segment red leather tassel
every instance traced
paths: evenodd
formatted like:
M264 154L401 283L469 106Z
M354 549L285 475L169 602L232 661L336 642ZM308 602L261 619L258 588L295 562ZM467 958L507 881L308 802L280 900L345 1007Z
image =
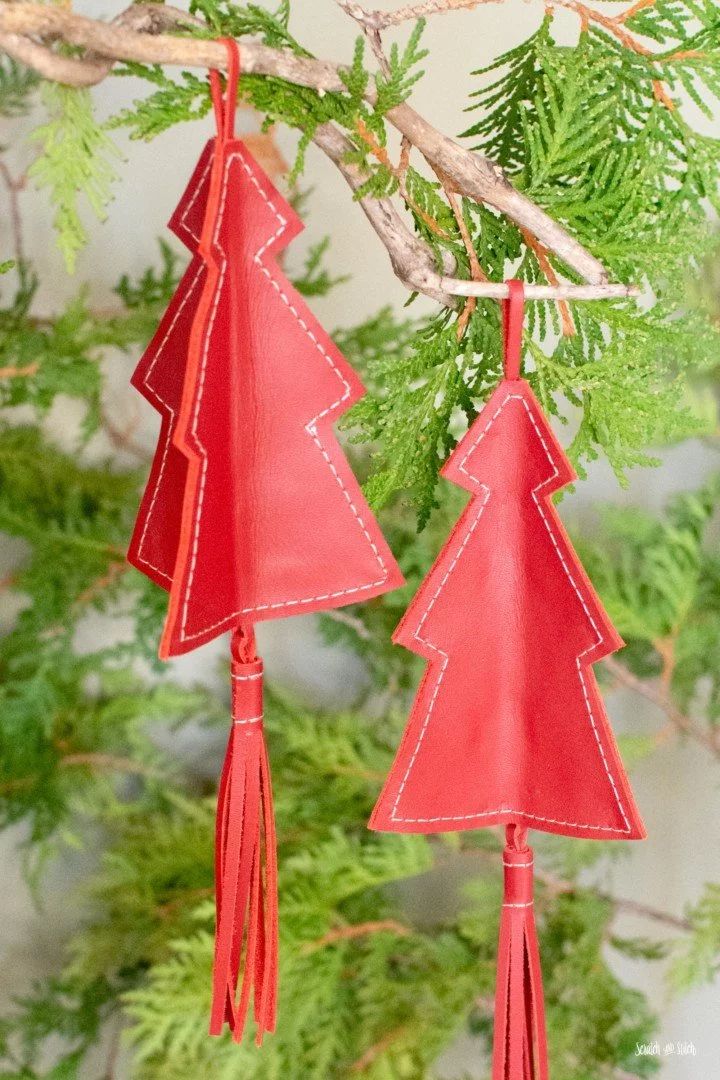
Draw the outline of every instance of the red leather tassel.
M526 829L510 824L506 831L506 846L504 850L504 894L500 928L496 990L492 1080L547 1080L548 1072L543 990L533 906L533 851L526 843Z
M239 635L233 641L234 656L231 671L233 695L232 725L219 787L216 822L216 930L210 1035L220 1035L226 1021L236 1042L241 1042L250 999L253 994L257 1044L261 1043L265 1032L275 1031L277 991L278 933L276 841L269 765L262 725L262 661L237 659Z

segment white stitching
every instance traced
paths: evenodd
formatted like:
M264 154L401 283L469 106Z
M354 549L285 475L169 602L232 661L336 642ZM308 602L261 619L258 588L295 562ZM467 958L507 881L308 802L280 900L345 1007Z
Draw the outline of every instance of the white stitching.
M170 404L149 385L148 380L185 306L192 295L203 268L201 263L180 304L161 344L146 374L143 384L156 401L162 402L170 415L170 419L161 463L151 501L149 505L143 529L138 547L138 558L145 565L156 571L167 581L172 583L172 577L149 561L141 552L149 527L151 518L158 496L167 461L172 439L176 413Z
M599 736L581 664L583 657L603 643L604 639L592 616L563 556L549 520L538 499L540 489L549 485L558 475L558 469L547 444L523 395L508 394L469 448L459 467L460 471L482 487L486 493L477 515L420 621L414 635L415 639L439 654L443 659L442 667L415 747L390 815L392 821L410 823L454 822L490 816L498 813L517 814L532 820L574 828L610 832L631 832L631 826L626 815ZM465 463L507 404L511 400L518 400L522 403L553 469L553 475L536 486L532 493L535 502L565 572L597 637L596 641L576 658L577 667L590 722L613 793L625 825L624 831L613 826L583 824L530 814L523 810L501 807L492 810L470 814L427 818L403 818L396 816L398 805L428 727L435 703L449 660L448 654L428 640L420 637L420 631L466 546L490 497L490 488L465 468Z
M373 582L311 597L257 605L237 610L215 623L191 634L185 633L190 595L196 565L207 469L207 458L205 450L197 435L197 422L203 393L208 350L228 262L224 254L206 335L192 425L192 433L203 454L201 476L190 566L184 599L180 638L181 642L192 640L228 623L239 615L318 602L377 588L387 580L389 573L381 554L315 429L320 420L332 412L350 396L351 388L333 360L291 302L263 261L263 257L268 248L282 236L288 224L264 191L240 152L234 152L227 157L221 200L213 240L217 241L224 214L231 163L237 159L260 195L278 220L279 228L265 241L254 255L253 260L289 309L303 330L333 370L344 387L342 395L310 421L306 427L338 483L365 537L382 572L382 576Z
M186 292L143 380L143 384L155 400L164 405L170 415L167 436L153 494L145 518L145 524L138 544L137 557L139 561L157 573L166 581L172 583L172 577L147 559L142 552L150 521L158 496L167 461L173 433L172 429L176 415L175 411L169 404L148 382L156 364L166 345L179 318L193 291L203 269L201 262ZM186 223L186 218L198 197L212 164L210 157L193 194L180 219L179 224L195 244L199 243L199 239Z
M519 909L533 907L535 902L531 901L526 903L503 903L502 906L504 908L512 908Z
M259 673L248 675L240 675L231 673L231 679L237 681L251 681L255 680L262 679L264 673L260 672Z
M257 724L263 722L263 715L245 719L233 719L233 725L242 725Z
M516 867L532 867L534 864L534 859L529 862L516 863L503 860L503 866L515 868Z
M448 654L438 647L419 636L419 632L473 534L488 501L491 491L486 487L486 493L473 522L466 534L458 550L420 621L414 636L421 643L426 644L442 657L442 667L438 678L428 707L428 711L407 769L399 788L391 814L391 820L413 822L443 820L459 820L459 818L407 819L396 816L397 809L410 773L413 767L427 728L449 660Z
M207 176L212 167L213 158L212 153L209 155L208 160L199 180L192 197L187 205L179 222L180 225L195 244L200 244L200 238L187 226L186 219L197 199Z

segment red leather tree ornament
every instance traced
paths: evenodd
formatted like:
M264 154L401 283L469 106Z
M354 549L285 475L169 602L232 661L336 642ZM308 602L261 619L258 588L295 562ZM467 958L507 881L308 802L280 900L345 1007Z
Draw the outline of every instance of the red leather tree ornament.
M594 839L638 839L645 835L591 666L622 645L574 551L550 498L576 476L527 382L520 377L523 293L520 282L510 282L510 299L504 303L505 376L444 467L443 475L471 493L470 501L395 632L394 640L428 660L397 755L370 821L370 828L385 831L434 833L504 824L515 830L528 828ZM494 1080L522 1080L545 1076L541 1066L519 1070L516 1035L525 1007L530 1028L541 1028L539 970L532 958L535 936L525 908L503 908L495 1041L510 1038L507 1058L496 1048ZM516 868L505 880L509 895L530 888L531 875ZM544 1034L527 1041L538 1050Z
M163 659L187 651L232 629L233 718L218 796L216 827L216 933L210 1032L220 1034L226 1022L239 1042L252 998L258 1043L276 1023L278 928L276 853L270 774L262 722L262 663L255 653L253 625L260 620L330 608L372 597L402 583L401 575L333 433L332 424L363 392L359 380L279 269L275 257L301 229L301 223L233 133L240 63L236 43L225 41L229 58L227 91L224 102L218 72L210 73L218 136L207 147L170 225L195 254L132 381L163 417L159 442L128 555L131 562L170 592L169 609L159 651Z
M526 380L504 378L446 464L442 474L472 493L467 507L395 631L394 640L427 659L429 665L417 695L403 740L371 821L372 828L404 832L443 832L510 822L577 837L635 839L644 834L591 667L622 645L574 551L549 497L576 477ZM517 334L518 316L514 317L510 333Z
M217 140L206 213L199 249L208 271L192 329L183 394L173 442L187 460L181 530L161 653L165 657L188 651L240 623L325 609L367 599L401 584L402 578L333 433L332 424L364 393L360 381L276 264L275 257L301 230L301 222L233 134L229 107L224 137Z

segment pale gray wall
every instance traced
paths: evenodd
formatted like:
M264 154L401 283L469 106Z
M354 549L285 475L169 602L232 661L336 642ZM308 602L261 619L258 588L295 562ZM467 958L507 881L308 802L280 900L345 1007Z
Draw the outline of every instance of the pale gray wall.
M45 200L30 192L23 196L27 247L42 275L41 309L51 311L87 279L95 304L111 303L110 288L121 272L140 272L156 257L156 241L182 190L209 129L205 122L174 130L148 145L117 139L127 158L110 216L104 227L93 227L91 245L81 257L75 282L68 279L50 237L50 212ZM625 859L606 870L603 883L621 896L636 898L677 914L698 895L706 879L720 880L717 820L720 816L717 771L700 750L669 744L634 772L633 783L650 835L646 843L632 846ZM291 259L327 232L333 236L331 263L335 273L352 273L353 279L313 306L329 327L358 320L389 301L401 303L405 295L392 276L384 252L332 167L311 149L304 183L314 188L306 235L295 244ZM433 58L427 75L414 92L414 104L442 129L457 134L467 123L462 111L473 82L468 73L517 40L542 17L542 4L515 1L431 19L424 38ZM60 960L62 943L73 921L72 904L64 900L69 881L82 876L85 856L71 855L51 871L52 891L45 913L35 912L20 878L17 834L0 837L4 868L0 960L0 993L17 992ZM646 991L663 1016L662 1041L691 1040L697 1048L697 1057L666 1057L661 1080L707 1080L720 1074L719 986L704 987L679 999L669 1001L659 967L626 961L618 965L625 977ZM563 503L563 513L570 522L599 500L608 499L657 507L670 492L694 486L715 466L715 458L699 444L691 443L665 453L663 468L636 473L629 490L621 494L607 466L593 467L589 481ZM262 645L270 668L304 686L307 694L337 697L339 687L361 677L353 660L326 653L318 664L318 643L309 620L298 619L262 628ZM293 21L304 43L323 57L345 59L350 56L356 30L330 0L295 0ZM149 442L155 418L126 384L134 361L115 355L108 360L113 406L121 422L142 409ZM101 115L108 115L143 91L139 84L109 79L94 92ZM619 728L631 714L633 727L655 732L660 718L615 694L609 705ZM177 662L178 677L190 680L213 669L217 648L210 647ZM475 1047L462 1042L446 1059L448 1075L463 1067L483 1076ZM62 440L76 415L70 402L60 402L50 420L51 430ZM75 10L109 17L125 5L81 0ZM636 918L623 917L617 923L619 932L645 934L659 931ZM0 572L17 554L9 545L0 560ZM569 36L575 32L574 20L567 13L561 18ZM283 131L280 140L291 155L293 138ZM88 648L96 638L98 626L86 628ZM100 457L107 447L97 439L90 451ZM19 145L17 159L27 158L28 150ZM27 125L13 124L15 138Z

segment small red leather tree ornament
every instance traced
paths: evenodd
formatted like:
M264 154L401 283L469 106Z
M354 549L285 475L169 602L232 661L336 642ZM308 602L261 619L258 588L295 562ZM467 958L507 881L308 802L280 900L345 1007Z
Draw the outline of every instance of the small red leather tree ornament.
M277 987L277 878L270 774L262 724L262 663L255 652L254 625L258 620L322 610L375 596L403 583L401 575L335 437L331 426L364 392L359 380L277 265L274 257L302 230L301 222L233 133L240 63L236 43L226 40L229 62L225 100L217 71L210 78L219 136L206 149L171 225L197 251L133 381L163 416L160 440L129 552L130 561L170 591L169 606L160 648L161 658L179 655L231 629L232 722L218 796L216 832L216 933L210 1032L220 1034L226 1021L239 1042L252 996L258 1041L275 1027Z
M525 842L526 828L596 839L639 839L645 834L607 718L591 666L623 645L581 565L551 501L552 494L577 478L527 382L520 377L523 293L520 282L510 282L510 299L504 302L505 344L504 377L444 467L443 475L471 493L470 501L394 634L394 639L428 661L398 753L370 821L370 828L385 831L433 833L502 824L507 827L505 890L499 951L493 1080L542 1080L546 1075L541 981L532 911L532 852Z

